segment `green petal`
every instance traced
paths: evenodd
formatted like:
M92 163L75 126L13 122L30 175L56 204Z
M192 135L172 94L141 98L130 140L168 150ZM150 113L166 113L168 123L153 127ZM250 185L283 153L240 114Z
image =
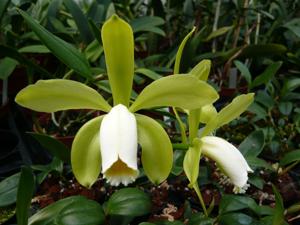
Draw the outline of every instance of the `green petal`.
M107 71L111 88L113 93L114 105L120 104L120 103L128 107L131 93L133 77L134 73L134 44L133 33L131 27L124 20L120 19L117 15L113 15L109 20L104 23L101 33L105 56Z
M136 114L137 123L138 131L138 141L142 148L142 162L144 170L151 182L158 184L165 180L168 176L171 170L173 162L173 154L172 145L169 138L167 134L160 124L154 120L144 115Z
M250 93L248 94L243 94L234 98L232 102L225 107L219 112L217 116L218 118L218 127L220 127L226 124L227 124L238 117L245 111L246 111L250 104L253 102L254 98L254 93Z
M100 173L101 167L101 163L100 144L99 137L100 125L102 120L104 116L100 116L91 120L82 126L76 135L72 145L71 158L71 163L73 172L76 178L80 184L86 187L91 187L98 177Z
M193 186L197 180L199 173L199 165L201 153L200 148L200 144L198 139L194 139L193 146L189 147L189 148L185 155L183 165L184 170L187 177L190 182L189 186L192 187L194 187Z
M22 106L36 111L43 112L55 112L60 110L73 109L92 109L101 110L107 112L112 108L97 91L79 82L69 80L57 79L53 79L51 80L39 80L36 84L30 85L20 91L16 96L15 101Z
M211 65L211 61L209 60L202 60L188 73L191 74L195 76L199 79L203 81L207 81L209 73L210 73Z
M211 104L218 99L218 95L214 88L209 85L205 82L199 80L192 75L172 75L157 80L153 82L144 89L130 108L131 111L134 112L146 108L165 106L179 107L185 109L196 109L201 107L207 104Z
M201 112L199 116L199 121L204 124L207 124L209 121L217 116L217 112L215 108L212 104L204 106L201 108Z

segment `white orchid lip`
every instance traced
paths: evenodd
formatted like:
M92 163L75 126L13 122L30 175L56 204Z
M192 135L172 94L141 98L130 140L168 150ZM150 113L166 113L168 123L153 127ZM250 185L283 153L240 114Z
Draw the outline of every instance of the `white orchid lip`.
M138 147L137 136L137 128L136 119L133 113L129 112L129 110L124 105L121 104L114 106L108 114L104 116L100 128L100 145L102 161L102 172L104 176L111 185L116 186L122 183L125 186L134 181L137 177L139 173L137 163L137 151Z
M234 146L225 140L221 138L212 136L207 136L202 138L201 137L202 149L202 153L208 157L214 160L220 168L236 187L234 188L241 190L245 187L247 187L248 172L253 172L249 166L247 162L239 150Z

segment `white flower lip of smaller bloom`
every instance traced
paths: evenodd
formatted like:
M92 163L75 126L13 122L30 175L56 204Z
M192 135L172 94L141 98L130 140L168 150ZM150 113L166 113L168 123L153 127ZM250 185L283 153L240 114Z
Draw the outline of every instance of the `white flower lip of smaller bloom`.
M220 168L230 179L233 184L240 189L242 189L247 186L248 172L253 172L249 166L247 162L239 150L234 146L225 140L221 138L212 136L207 136L202 138L201 137L202 147L202 153L208 157L214 160Z
M139 173L137 163L137 151L138 147L137 136L137 128L136 119L133 113L129 112L129 110L124 105L120 104L115 106L114 106L108 114L104 116L100 128L100 146L102 162L102 172L104 176L111 185L116 186L122 183L125 186L135 181Z

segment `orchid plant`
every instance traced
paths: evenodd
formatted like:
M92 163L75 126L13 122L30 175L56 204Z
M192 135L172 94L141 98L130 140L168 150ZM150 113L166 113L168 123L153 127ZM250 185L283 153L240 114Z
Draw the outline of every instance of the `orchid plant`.
M183 163L184 171L189 181L189 187L195 189L205 214L208 215L198 184L197 180L199 173L201 154L215 161L224 176L225 183L229 182L234 185L233 192L236 193L244 193L247 189L249 185L247 184L249 172L253 172L245 159L239 150L233 145L222 138L213 136L213 131L222 126L230 122L241 115L247 109L254 99L254 93L239 95L228 105L218 112L212 104L205 105L197 109L188 110L183 108L182 110L186 112L188 116L189 139L186 136L185 126L178 115L176 109L174 109L175 114L181 129L182 143L187 146L188 149L185 155ZM211 60L201 60L188 74L206 83L210 72L211 64ZM195 27L184 39L180 45L175 59L174 73L178 73L182 54L185 45L187 41L191 36L195 30ZM199 131L200 124L203 125Z
M34 84L28 86L19 92L15 100L20 105L36 111L50 113L62 110L73 109L91 109L100 110L107 113L91 120L82 126L77 133L73 142L71 152L71 161L73 172L79 183L90 188L98 178L101 172L110 184L116 186L120 184L127 185L133 182L139 175L137 151L139 142L142 150L141 162L145 173L151 182L157 184L166 179L171 170L173 158L172 144L167 134L160 124L150 117L137 113L137 110L169 106L183 108L189 110L196 110L211 104L218 99L218 94L210 85L191 74L183 75L178 74L158 79L143 89L134 102L130 100L134 71L134 39L131 26L114 14L110 19L105 22L102 28L101 33L106 62L108 79L112 90L113 102L113 107L95 90L77 81L63 79L41 80Z

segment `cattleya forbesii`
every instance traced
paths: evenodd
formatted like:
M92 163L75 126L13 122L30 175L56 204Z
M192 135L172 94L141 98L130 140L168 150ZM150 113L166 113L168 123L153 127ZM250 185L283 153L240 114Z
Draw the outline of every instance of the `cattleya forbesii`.
M159 123L147 116L136 113L138 110L156 107L172 106L192 110L211 104L218 99L218 94L211 86L192 75L172 75L157 80L145 87L134 101L130 101L134 71L134 40L131 26L114 14L103 26L101 32L108 76L113 98L113 107L95 90L77 81L62 79L42 80L21 90L16 97L16 103L36 111L52 113L57 111L71 109L89 109L100 110L107 113L91 120L82 126L77 133L72 145L71 156L71 162L74 175L82 185L89 187L96 181L101 171L102 163L102 174L111 185L128 184L134 181L139 175L137 153L139 143L142 150L141 162L146 175L154 183L159 183L166 179L171 170L173 157L172 145L167 134Z
M196 183L198 175L199 165L201 154L202 154L215 161L219 168L234 186L233 192L238 193L244 193L248 187L247 180L248 182L248 172L253 172L252 170L241 153L236 147L220 137L211 136L211 133L216 129L230 122L244 112L253 101L254 97L253 92L248 94L243 94L234 98L232 102L218 112L216 110L212 104L207 105L195 110L187 110L189 125L189 132L190 146L184 158L184 170L190 182L189 186L197 189L198 187ZM199 80L206 81L209 73L211 64L209 60L203 60L190 71L190 74L198 78ZM205 124L205 126L198 132L199 123Z

